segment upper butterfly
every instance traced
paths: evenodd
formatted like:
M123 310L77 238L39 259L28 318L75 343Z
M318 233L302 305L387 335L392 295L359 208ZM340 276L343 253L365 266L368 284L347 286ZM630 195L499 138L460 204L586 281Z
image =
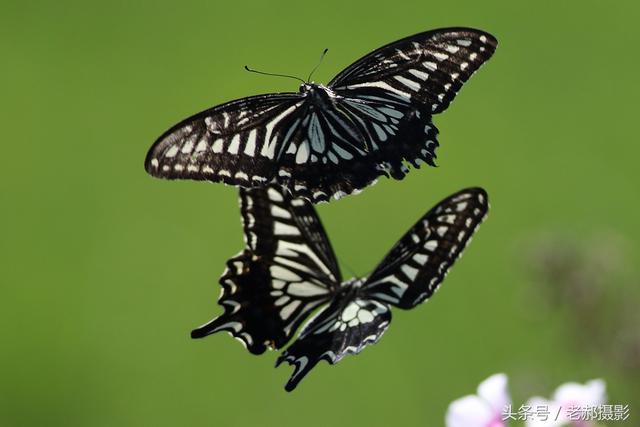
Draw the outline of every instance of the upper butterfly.
M162 135L149 150L145 162L145 171L154 176L169 179L189 179L219 182L246 187L264 187L270 183L279 184L295 196L305 198L315 203L350 194L371 184L382 174L401 180L408 171L405 160L417 168L422 161L434 166L438 130L432 123L432 115L445 111L463 84L495 51L498 42L490 34L470 28L447 28L420 33L389 44L361 58L339 74L326 86L312 82L301 84L299 93L283 93L259 95L228 102L197 114L176 125Z
M219 302L224 308L224 313L192 332L192 338L200 338L221 331L227 331L240 340L252 354L261 354L268 348L283 348L314 310L317 314L308 320L295 340L278 359L278 364L285 361L296 366L285 388L290 392L321 359L335 364L348 354L357 354L367 345L378 341L389 325L391 318L390 305L406 310L415 307L434 293L455 261L468 243L489 209L486 191L480 188L469 188L451 195L428 211L398 242L369 276L343 281L333 250L313 206L306 200L292 197L277 186L240 190L240 199L246 246L242 252L227 262L227 270L220 279L223 289Z

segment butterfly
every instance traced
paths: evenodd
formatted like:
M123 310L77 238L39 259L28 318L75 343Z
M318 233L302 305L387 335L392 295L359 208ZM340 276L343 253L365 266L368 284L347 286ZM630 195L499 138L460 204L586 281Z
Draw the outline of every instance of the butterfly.
M326 85L309 82L301 83L298 92L276 93L253 96L224 103L185 119L161 135L149 150L145 162L145 170L154 177L219 182L244 187L265 187L271 183L280 185L296 196L317 203L360 191L381 176L402 179L409 170L407 162L418 169L422 163L435 165L438 130L432 122L432 115L443 112L450 104L463 84L496 50L497 40L484 31L466 28L447 28L420 33L389 44L366 55L349 66Z
M253 354L262 354L268 349L280 349L290 341L300 326L314 311L318 311L304 326L295 340L278 358L276 366L286 361L296 367L285 387L287 391L293 390L304 376L322 359L334 364L348 354L357 354L366 346L377 342L388 327L391 320L390 306L409 310L428 298L434 293L452 265L462 252L488 211L488 194L481 188L464 189L446 198L426 213L395 245L369 277L343 280L332 247L312 204L306 199L293 197L282 188L272 185L265 188L240 189L241 214L246 245L245 249L227 262L227 268L220 280L222 292L218 302L224 309L224 313L191 332L192 338L200 338L225 330L236 338Z

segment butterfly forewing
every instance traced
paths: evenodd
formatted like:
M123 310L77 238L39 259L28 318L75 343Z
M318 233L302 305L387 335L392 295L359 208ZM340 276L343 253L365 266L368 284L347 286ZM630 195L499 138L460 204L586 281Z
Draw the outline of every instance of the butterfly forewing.
M265 186L274 179L278 171L277 160L291 140L293 132L300 123L301 109L304 109L304 99L297 93L261 95L230 102L202 112L178 124L161 136L150 149L145 162L145 169L153 176L170 179L189 179L219 182L247 187L256 186Z
M428 105L433 113L439 113L446 109L461 87L478 68L492 56L497 46L497 40L488 33L468 28L452 28L429 31L414 35L385 46L365 56L348 67L330 82L329 86L342 96L347 98L366 99L382 99L399 111L420 104Z
M315 308L332 300L341 280L335 256L320 222L313 208L307 200L293 198L276 187L241 189L241 210L247 247L242 253L228 261L227 270L220 280L223 290L219 302L224 308L223 314L191 333L195 339L223 330L230 332L233 336L241 340L252 353L259 354L269 348L280 348L292 337L298 327Z
M308 372L321 360L325 360L332 364L336 363L348 354L358 354L366 345L376 343L388 327L391 320L391 313L388 306L377 301L358 298L354 292L337 299L306 324L298 338L278 359L276 366L285 361L294 366L294 371L285 387L287 391L292 391Z
M479 188L469 188L461 191L445 199L428 212L393 248L369 277L363 286L363 291L372 298L406 309L412 308L432 295L444 278L447 272L466 246L488 211L488 200L486 192Z

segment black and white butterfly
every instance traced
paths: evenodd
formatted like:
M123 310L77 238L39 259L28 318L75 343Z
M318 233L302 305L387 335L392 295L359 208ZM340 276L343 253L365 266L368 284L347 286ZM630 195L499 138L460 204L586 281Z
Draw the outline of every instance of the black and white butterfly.
M334 364L348 354L357 354L367 345L377 342L389 325L391 318L390 306L406 309L415 307L433 294L484 218L488 209L487 193L482 188L469 188L453 194L428 211L402 238L368 277L343 281L332 248L314 208L307 199L295 198L275 185L266 188L240 189L240 200L246 247L242 252L227 262L227 269L221 278L222 292L218 303L225 309L223 314L191 332L192 338L201 338L218 331L226 331L241 341L251 353L262 354L267 348L280 349L290 341L299 327L315 309L321 309L302 329L297 338L278 359L277 366L285 360L296 368L284 389L290 391L322 359Z
M383 175L401 180L408 171L405 161L417 168L422 162L434 166L438 131L432 122L432 115L445 111L463 84L495 52L497 40L487 32L466 28L449 28L420 33L384 46L358 60L336 76L327 86L314 83L303 83L298 92L259 95L232 101L194 115L171 128L154 143L147 155L145 163L146 171L153 176L168 179L188 179L218 182L246 187L264 187L272 182L278 184L296 196L318 202L340 197L361 190Z

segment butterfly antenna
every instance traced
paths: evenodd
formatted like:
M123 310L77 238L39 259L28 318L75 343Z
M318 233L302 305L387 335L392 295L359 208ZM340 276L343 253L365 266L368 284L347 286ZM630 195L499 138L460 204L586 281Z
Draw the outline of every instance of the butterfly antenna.
M342 265L345 267L353 278L357 277L357 274L356 274L354 269L341 258L340 260Z
M311 80L311 78L315 71L318 69L322 62L325 56L328 51L328 48L326 48L321 55L319 60L317 64L310 73L308 78L307 81L308 82L312 81Z
M264 75L273 76L283 77L295 79L302 82L303 84L306 83L304 80L298 77L290 75L279 74L273 73L269 73L256 70L250 68L246 65L244 66L245 70L251 72Z

